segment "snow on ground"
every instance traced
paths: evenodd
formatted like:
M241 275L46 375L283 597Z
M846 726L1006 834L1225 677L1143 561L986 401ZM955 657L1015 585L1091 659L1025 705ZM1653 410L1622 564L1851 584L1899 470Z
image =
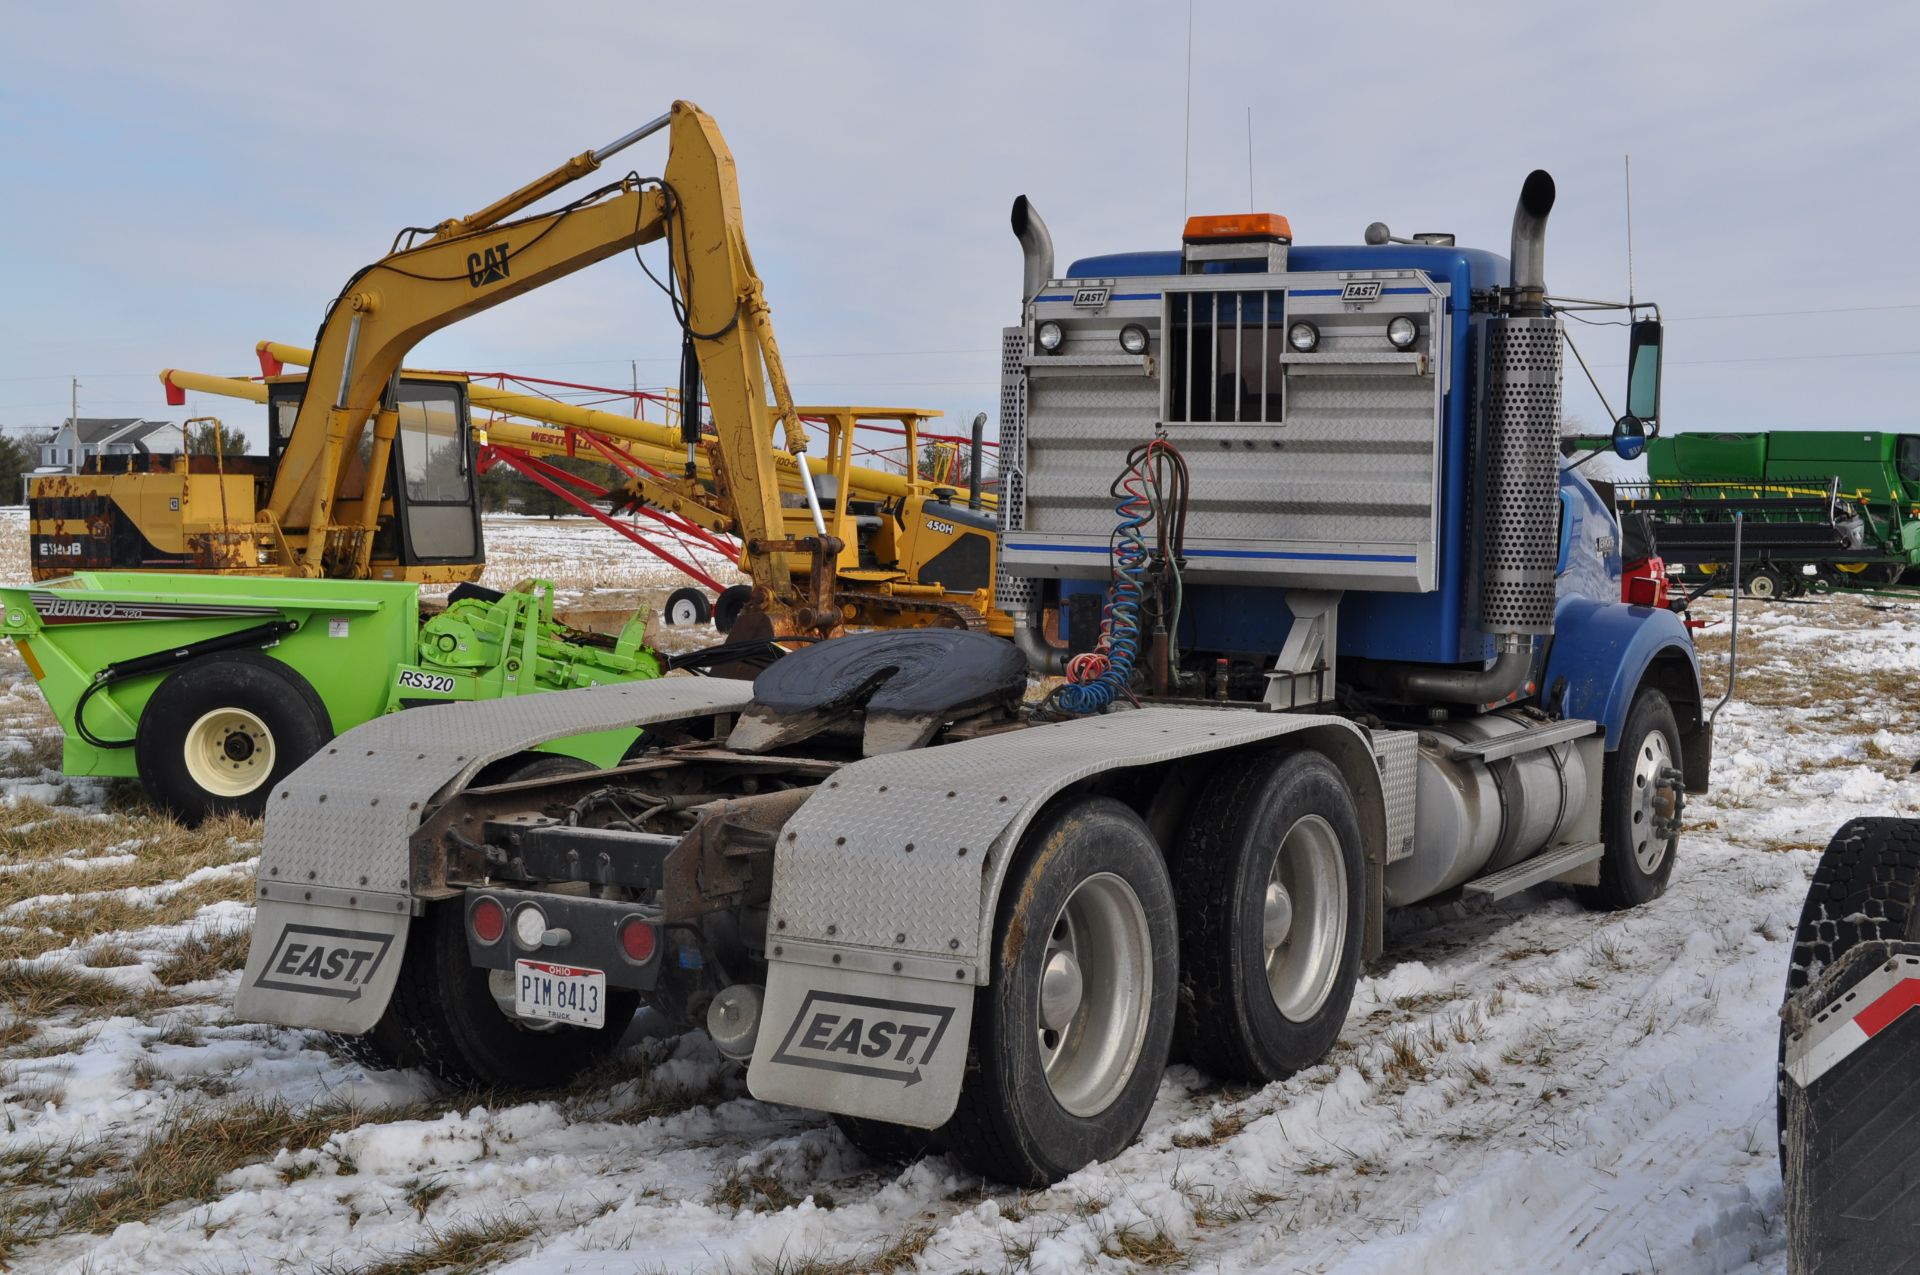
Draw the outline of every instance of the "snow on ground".
M1043 1192L1006 1192L939 1157L896 1171L865 1161L822 1117L753 1101L700 1032L676 1036L643 1015L618 1062L586 1084L529 1098L450 1092L419 1074L367 1071L319 1034L242 1024L230 1017L258 828L241 820L187 834L145 813L126 786L59 779L47 720L16 657L0 660L0 958L0 1144L0 1260L23 1272L429 1271L1053 1272L1171 1268L1211 1271L1779 1272L1785 1265L1772 1111L1776 1017L1787 945L1819 846L1849 816L1920 812L1920 706L1906 688L1920 666L1920 605L1831 600L1743 607L1741 692L1721 715L1711 794L1693 799L1670 892L1627 914L1590 915L1552 886L1489 906L1453 905L1394 917L1388 953L1365 977L1341 1042L1327 1062L1264 1090L1222 1088L1184 1065L1171 1068L1138 1145ZM664 592L606 532L495 519L495 583L537 573L595 603L592 588ZM1721 623L1701 643L1716 689L1727 643Z

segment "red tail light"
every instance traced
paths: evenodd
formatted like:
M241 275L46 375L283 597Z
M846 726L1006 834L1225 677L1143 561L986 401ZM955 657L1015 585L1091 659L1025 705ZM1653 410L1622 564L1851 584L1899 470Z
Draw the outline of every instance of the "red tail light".
M622 948L626 956L636 963L645 963L653 957L657 943L656 931L650 923L640 917L631 917L623 921L619 933Z
M472 907L469 917L470 925L475 938L485 945L495 943L504 935L506 926L506 912L497 900L489 897L480 899Z

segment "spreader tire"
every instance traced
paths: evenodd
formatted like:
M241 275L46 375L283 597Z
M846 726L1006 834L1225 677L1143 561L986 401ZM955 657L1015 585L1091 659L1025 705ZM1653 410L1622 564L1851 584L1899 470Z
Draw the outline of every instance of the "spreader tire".
M1182 962L1178 1037L1191 1063L1221 1079L1265 1083L1319 1062L1337 1039L1357 985L1364 930L1365 869L1358 816L1350 787L1338 768L1320 752L1257 753L1231 761L1209 782L1174 859L1174 876L1179 883Z
M149 698L137 727L134 746L136 767L149 798L187 824L196 824L208 817L234 812L256 817L262 812L273 786L312 756L334 735L325 701L299 672L279 661L254 651L227 651L197 657L168 676Z
M1645 686L1636 694L1625 720L1619 747L1604 758L1602 785L1602 837L1604 845L1598 886L1576 888L1578 900L1592 910L1619 910L1644 904L1666 892L1678 849L1678 830L1663 836L1652 827L1656 818L1678 818L1682 787L1661 777L1667 770L1681 768L1683 758L1677 720L1664 693Z
M1166 867L1153 836L1133 810L1108 797L1075 797L1042 812L1023 837L1001 892L991 951L990 982L977 990L964 1081L957 1108L942 1130L947 1148L971 1171L1011 1185L1040 1187L1126 1148L1145 1121L1165 1067L1173 1027L1178 958L1174 899Z
M714 603L712 611L712 622L716 630L723 634L729 633L752 595L752 587L747 585L733 585L722 591Z
M544 1089L561 1085L610 1054L618 1045L639 1005L636 991L608 987L605 1025L598 1029L558 1025L527 1028L499 1005L489 988L489 971L471 965L464 928L465 912L459 899L431 905L426 914L413 922L398 982L384 1013L372 1032L373 1047L407 1065L420 1066L453 1085L514 1090Z
M673 627L687 627L707 623L713 613L712 603L704 591L694 587L683 587L672 592L665 601L662 611L666 624Z

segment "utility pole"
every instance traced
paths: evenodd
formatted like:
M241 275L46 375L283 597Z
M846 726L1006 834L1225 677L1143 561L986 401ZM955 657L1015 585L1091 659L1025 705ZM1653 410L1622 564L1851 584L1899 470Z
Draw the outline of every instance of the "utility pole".
M71 382L70 417L69 423L73 445L69 450L68 473L79 473L76 467L80 446L80 434L78 426L77 403L77 391L79 387L77 377L72 377Z

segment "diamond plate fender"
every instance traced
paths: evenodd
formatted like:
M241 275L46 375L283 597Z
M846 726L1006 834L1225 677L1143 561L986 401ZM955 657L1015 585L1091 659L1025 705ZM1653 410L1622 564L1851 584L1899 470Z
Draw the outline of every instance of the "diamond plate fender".
M235 1012L244 1019L363 1033L377 1021L392 989L392 977L361 986L351 1000L303 986L265 986L259 978L284 930L296 925L373 930L367 914L400 918L380 972L397 970L405 942L405 919L412 914L408 841L432 803L465 786L488 763L565 736L740 709L751 699L751 683L727 679L674 677L650 681L543 693L491 701L418 708L370 721L345 733L281 782L269 798L257 876L260 911Z
M1354 780L1370 858L1384 863L1387 833L1376 739L1343 717L1203 708L1148 708L865 759L840 770L794 815L781 839L772 889L770 942L786 961L828 960L828 953L883 973L897 972L892 961L923 962L919 977L987 981L981 960L990 943L996 903L1010 855L1027 823L1049 799L1073 783L1105 771L1149 765L1312 730Z
M767 1010L748 1081L756 1097L924 1127L937 1126L953 1111L964 1075L948 1062L964 1054L974 986L986 984L997 903L1012 853L1033 815L1068 785L1106 771L1160 763L1306 733L1353 781L1369 867L1369 951L1377 950L1381 891L1377 885L1391 846L1380 749L1399 733L1371 734L1342 717L1203 708L1147 708L863 760L840 770L792 817L781 836L769 907ZM911 1006L951 1005L950 1056L933 1051L910 1087L898 1076L829 1066L838 1056L781 1043L813 1034L831 1044L845 1025L816 1023L820 1004L850 990ZM1398 773L1409 750L1395 744L1384 764ZM1395 801L1396 817L1411 801L1411 772Z

